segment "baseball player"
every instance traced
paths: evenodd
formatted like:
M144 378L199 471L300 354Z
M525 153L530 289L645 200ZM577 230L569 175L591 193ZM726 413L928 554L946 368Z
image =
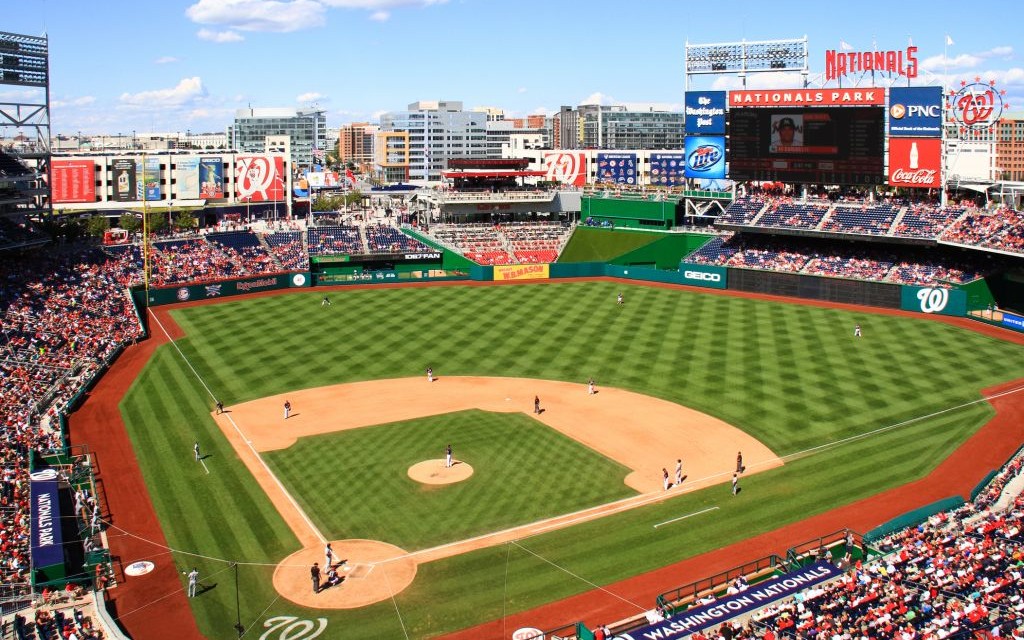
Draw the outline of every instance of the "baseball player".
M188 592L187 590L188 597L195 597L197 589L199 573L196 567L194 567L191 572L189 572L187 576L188 580Z
M201 456L200 455L200 447L198 442L196 441L193 448L194 452L194 456L196 461L200 461Z
M310 569L311 576L313 589L314 594L319 593L320 589L321 573L318 563L314 562L314 563Z
M321 305L322 307L327 306L331 306L332 303L327 295L326 294L323 298Z
M453 464L452 451L452 447L449 443L446 448L446 457L445 468L451 468Z
M325 568L329 569L332 567L335 557L330 542L327 542L324 550L325 560Z
M862 335L861 326L858 324L856 324L854 330L854 336L857 337L861 337Z
M291 410L291 406L290 402L286 400L284 403L283 407L284 413L284 419L286 420L289 418Z
M590 395L594 395L595 393L595 384L593 379L591 378L588 382L588 394Z
M534 403L534 412L535 414L539 414L541 413L539 396L535 396Z
M732 477L732 495L737 495L739 490L739 483L738 474L734 473Z
M666 468L663 468L663 489L667 491L669 488L669 473Z
M222 414L224 411L224 407L223 402L218 400L216 403L216 408L217 414Z
M619 305L623 305L624 303L624 298L622 293L620 291L617 296L617 304Z
M433 382L433 372L431 367L427 367L426 372L428 382Z
M736 464L736 473L744 473L745 469L743 462L742 452L741 451L737 453Z
M681 459L677 459L677 463L675 471L675 486L680 486L683 481L682 467L682 463Z

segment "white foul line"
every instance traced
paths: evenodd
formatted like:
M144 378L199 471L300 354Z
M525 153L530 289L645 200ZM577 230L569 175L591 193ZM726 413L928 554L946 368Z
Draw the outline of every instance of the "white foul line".
M208 468L205 462L201 457L199 460L201 463L207 474L209 474L210 473Z
M719 509L718 505L699 511L695 512L669 520L653 525L654 528L657 528L663 525L668 524L682 520L693 516L702 514L711 511Z

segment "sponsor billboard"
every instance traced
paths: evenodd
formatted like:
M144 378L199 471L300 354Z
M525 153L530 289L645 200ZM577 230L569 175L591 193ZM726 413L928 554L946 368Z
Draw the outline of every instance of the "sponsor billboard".
M765 607L771 603L792 596L800 591L842 575L843 571L828 561L819 561L783 575L760 582L739 593L719 598L709 604L694 606L665 620L634 630L616 635L616 640L662 639L686 638L695 633Z
M1024 331L1024 317L1014 314L1004 312L1001 324L1006 327L1019 331Z
M637 169L636 154L628 153L597 153L597 168L596 183L611 183L633 185L637 184Z
M220 199L224 198L224 186L223 163L221 157L201 157L199 166L200 186L200 197L204 199Z
M684 172L686 155L678 153L671 154L653 153L650 156L650 184L657 186L675 187L685 184Z
M191 200L199 199L200 195L200 188L199 165L200 161L198 157L187 157L176 161L174 170L178 196L179 198Z
M52 186L52 196L54 204L95 202L96 198L95 185L95 163L90 160L60 160L54 159L51 166Z
M967 296L965 291L958 289L950 289L939 287L922 287L903 285L901 289L901 309L931 314L962 316L966 314L966 306Z
M687 136L684 145L686 161L684 176L690 178L722 179L726 177L725 147L725 136Z
M263 156L237 156L235 166L236 198L248 202L259 202L280 200L284 199L283 181L281 177L283 170L283 159L278 156L271 157Z
M896 138L890 138L888 184L894 186L916 188L938 188L942 187L941 166L941 155L942 141L938 138Z
M153 157L148 157L141 161L136 162L136 172L137 177L136 186L136 200L157 201L161 199L160 175L160 162L159 158Z
M64 556L61 523L61 514L58 490L58 482L55 478L46 480L30 480L31 510L31 555L32 565L35 569L63 564Z
M113 175L113 200L123 202L136 200L136 163L134 159L130 158L117 158L112 161L111 168Z
M725 117L726 91L713 91L693 92L686 92L684 109L685 121L685 133L690 134L719 134L724 135L726 130Z
M941 137L942 129L942 105L943 99L941 87L892 87L889 91L889 135L911 137Z
M779 90L739 90L729 92L729 106L734 107L805 106L883 106L885 102L885 88L868 88L846 89L837 88L835 89L801 89Z
M688 285L720 289L727 289L727 269L724 267L709 265L683 262L680 265L679 271L683 278L683 283Z
M545 279L549 278L549 264L527 264L525 265L495 265L493 268L493 281L499 281Z
M586 154L579 152L557 152L553 153L546 153L544 157L544 169L546 173L546 180L574 186L582 186L586 183L587 177Z

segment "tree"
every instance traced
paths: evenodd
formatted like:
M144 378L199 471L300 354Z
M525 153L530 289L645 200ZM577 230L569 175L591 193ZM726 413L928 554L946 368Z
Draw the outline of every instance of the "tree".
M149 234L157 234L168 229L168 222L166 213L161 210L150 210L147 214L147 226Z
M141 228L141 218L134 214L126 213L120 216L118 220L118 226L132 234L137 233Z
M102 215L94 215L87 218L85 222L86 233L90 236L102 238L104 234L109 228L109 222L108 218Z
M183 209L178 211L174 217L174 227L178 229L195 229L198 225L198 221L191 209Z

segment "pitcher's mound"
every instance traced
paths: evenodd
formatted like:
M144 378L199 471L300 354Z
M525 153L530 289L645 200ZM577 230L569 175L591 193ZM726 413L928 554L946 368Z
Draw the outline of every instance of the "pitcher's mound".
M445 468L445 459L437 459L420 462L408 468L408 476L419 483L441 485L462 481L470 477L474 471L471 465L462 461L454 461L452 468Z
M303 549L285 558L276 568L273 577L274 587L282 596L301 606L323 609L353 609L386 600L403 590L411 584L417 572L416 562L401 548L379 541L355 539L332 541L337 574L342 580L337 584L328 586L322 546ZM320 593L313 593L312 586L311 568L314 562L320 563L322 572Z

